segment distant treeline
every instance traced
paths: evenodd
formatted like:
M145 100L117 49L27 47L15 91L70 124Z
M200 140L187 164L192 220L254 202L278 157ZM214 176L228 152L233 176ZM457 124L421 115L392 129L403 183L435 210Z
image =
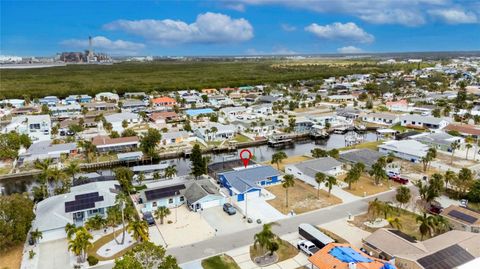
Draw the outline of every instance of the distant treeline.
M378 65L372 61L353 61L346 64L337 65L333 64L305 64L289 61L246 61L241 60L228 62L210 61L157 61L149 63L122 63L110 65L69 65L62 67L58 67L31 69L0 69L0 99L9 98L20 98L27 96L32 99L52 95L63 97L73 94L86 94L93 95L102 91L115 91L120 94L134 91L157 92L177 90L210 88L233 87L271 83L280 83L293 82L301 80L315 80L358 73L381 73L403 69L407 71L417 67L417 64L391 65Z

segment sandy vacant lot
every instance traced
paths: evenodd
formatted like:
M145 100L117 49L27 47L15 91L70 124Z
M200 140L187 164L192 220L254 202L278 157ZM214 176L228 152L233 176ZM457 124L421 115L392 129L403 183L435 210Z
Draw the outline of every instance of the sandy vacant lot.
M295 178L295 185L288 189L288 194L289 206L286 208L286 193L285 188L283 188L281 184L265 188L276 196L275 199L266 201L271 205L284 214L288 214L293 210L297 214L299 214L307 212L332 205L341 203L341 200L333 195L328 198L328 191L320 190L318 199L317 194L317 189Z
M357 182L352 184L352 188L350 189L346 187L342 189L354 195L362 197L371 195L391 190L390 189L387 181L380 185L374 185L373 179L368 175L364 173ZM400 186L400 184L390 180L390 187L393 188ZM345 174L338 177L339 180L343 180L346 176Z
M277 165L275 164L271 164L271 161L264 162L263 164L270 165L277 169L279 168L281 171L285 171L284 170L285 165L289 164L293 164L308 160L312 159L311 157L300 155L296 156L293 156L289 157L281 162L277 168Z

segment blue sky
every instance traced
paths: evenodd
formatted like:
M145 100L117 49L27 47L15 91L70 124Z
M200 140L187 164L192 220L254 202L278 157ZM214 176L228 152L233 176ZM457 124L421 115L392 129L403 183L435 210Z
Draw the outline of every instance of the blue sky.
M155 55L162 56L185 55L231 55L383 52L480 50L480 1L440 0L256 0L164 1L44 1L0 0L1 23L0 28L0 55L47 56L63 51L79 51L87 48L88 36L93 36L95 51L118 55Z

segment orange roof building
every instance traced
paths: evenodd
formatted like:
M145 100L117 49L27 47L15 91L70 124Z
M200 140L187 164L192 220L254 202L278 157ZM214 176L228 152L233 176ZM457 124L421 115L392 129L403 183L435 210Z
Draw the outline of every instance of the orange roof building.
M395 265L385 261L369 256L358 249L348 244L330 243L307 259L311 262L313 269L350 269L354 268L359 269L396 269Z
M168 97L160 97L152 99L152 103L157 106L173 106L177 103L175 99Z

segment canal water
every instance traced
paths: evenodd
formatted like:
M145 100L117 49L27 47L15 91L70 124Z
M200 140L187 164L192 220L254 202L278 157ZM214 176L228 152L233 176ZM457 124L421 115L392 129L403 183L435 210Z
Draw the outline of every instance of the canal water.
M309 153L313 148L320 148L328 150L345 147L345 135L339 134L331 134L328 139L315 141L309 140L297 142L292 146L287 148L272 148L265 145L248 148L252 153L256 162L261 162L270 161L273 154L278 151L284 151L289 156L301 155ZM0 181L0 187L4 194L19 193L29 191L32 187L36 185L36 177L23 177L25 178L5 179ZM181 158L168 160L171 165L175 165L179 176L187 175L191 172L189 159ZM238 158L241 150L240 148L237 152L233 152L217 154L205 154L211 158L211 162L218 162ZM364 142L376 141L377 137L375 133L369 132L364 135Z

